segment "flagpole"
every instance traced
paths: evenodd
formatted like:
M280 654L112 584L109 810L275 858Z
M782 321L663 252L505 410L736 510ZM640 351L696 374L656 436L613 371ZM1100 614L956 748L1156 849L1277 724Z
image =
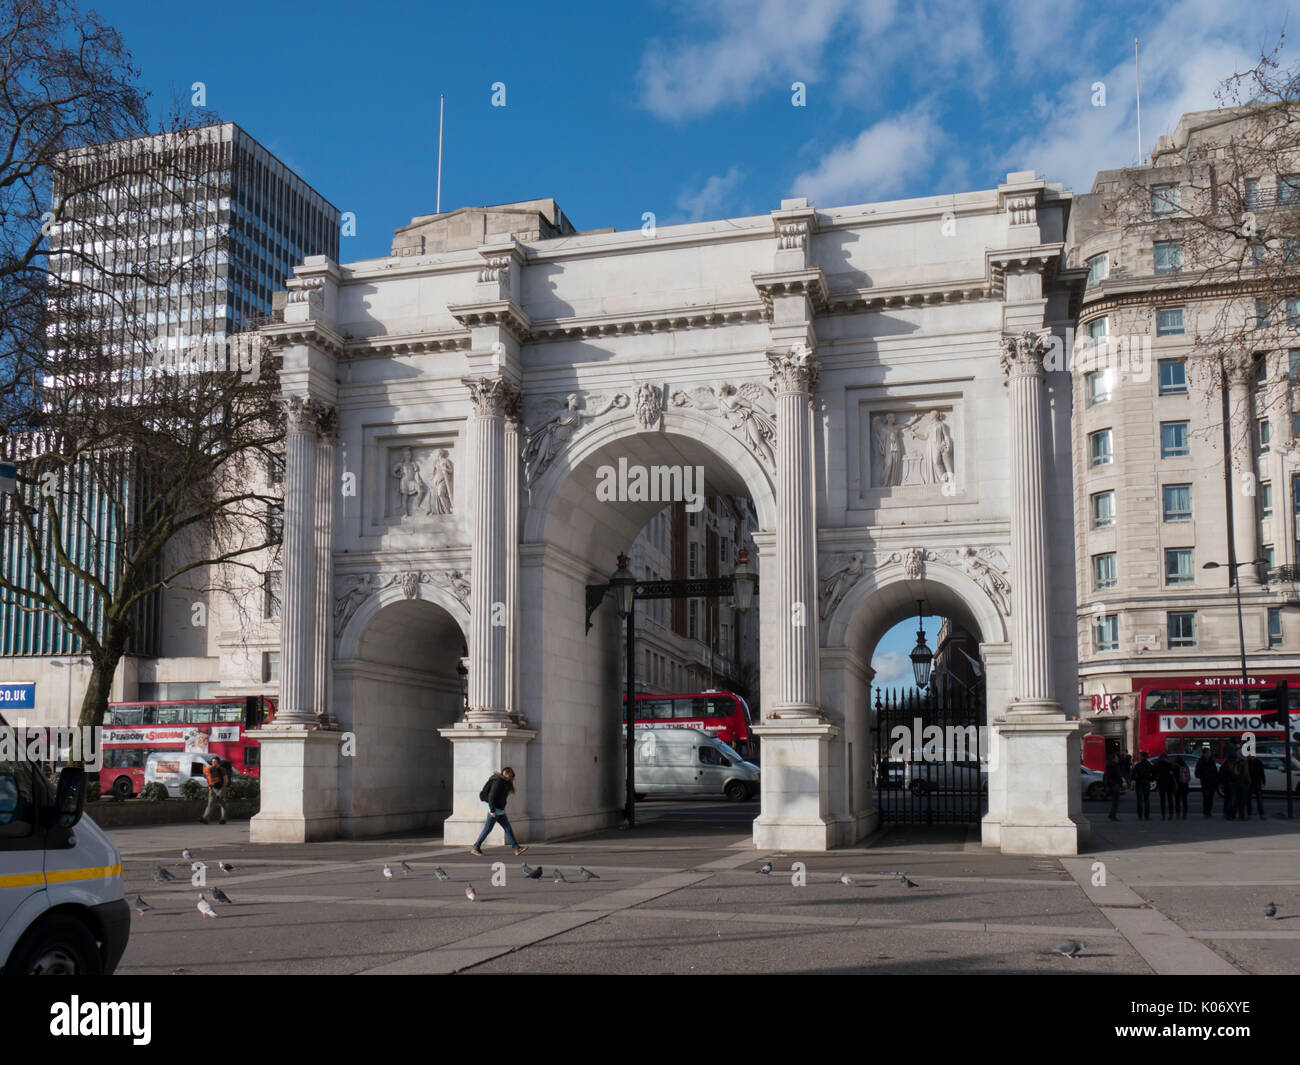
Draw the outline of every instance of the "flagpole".
M1138 38L1135 37L1134 43L1135 57L1135 74L1137 109L1138 165L1142 165L1142 145L1141 122L1140 99L1140 67L1138 55Z
M441 213L441 188L442 164L443 121L445 94L440 94L440 109L437 170L437 188L435 213Z

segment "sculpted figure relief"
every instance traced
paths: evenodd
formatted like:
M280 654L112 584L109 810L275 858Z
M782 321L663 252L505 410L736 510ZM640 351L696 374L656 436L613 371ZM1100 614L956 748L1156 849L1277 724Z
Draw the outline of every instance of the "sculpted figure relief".
M742 439L748 448L771 469L775 469L776 457L775 447L776 435L775 417L759 404L772 396L769 390L754 382L747 382L737 385L721 381L714 387L693 388L690 392L678 391L672 394L671 400L674 406L694 406L700 410L716 412Z
M891 412L872 416L872 440L876 472L875 484L880 487L943 484L951 481L955 476L954 443L946 413L935 409L903 420L901 415Z
M394 466L392 476L398 480L399 499L405 516L411 517L412 507L423 505L428 513L428 488L421 475L418 463L414 460L412 448L406 446L403 450L403 460Z
M599 396L589 396L586 409L581 408L579 394L569 394L564 401L562 409L528 431L523 453L526 480L530 485L548 469L555 459L564 449L573 435L585 421L597 418L615 407L626 408L632 400L626 393L618 393L607 400ZM549 401L546 408L553 408L556 401Z
M823 578L820 589L821 601L821 616L824 621L857 580L863 575L865 568L865 555L861 552L853 552L846 562Z
M433 512L441 514L452 514L454 465L446 449L439 449L436 454L433 469Z

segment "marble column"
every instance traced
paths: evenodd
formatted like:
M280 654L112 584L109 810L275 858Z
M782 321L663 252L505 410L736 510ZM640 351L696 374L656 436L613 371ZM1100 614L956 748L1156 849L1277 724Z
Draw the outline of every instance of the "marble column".
M482 376L461 379L470 392L474 407L471 436L475 467L472 473L472 534L468 696L471 720L504 723L508 720L507 695L506 629L507 531L506 409L514 403L518 391L501 377Z
M313 708L320 722L328 727L337 728L330 698L332 663L332 634L333 540L336 487L337 409L330 407L322 410L317 423L315 505L315 626Z
M516 720L520 720L518 639L519 641L519 511L520 489L520 433L522 413L522 395L515 389L506 403L504 431L505 537L506 566L505 587L506 626L505 633L506 707Z
M1049 619L1048 547L1046 537L1046 517L1043 409L1044 359L1049 349L1040 336L1027 332L1005 341L1001 367L1007 375L1010 398L1012 476L1011 480L1012 616L1015 633L1012 712L1019 713L1058 713L1060 708L1053 697Z
M1227 416L1229 420L1233 501L1232 535L1236 562L1240 564L1261 557L1259 537L1259 523L1256 506L1257 498L1242 491L1243 474L1256 474L1254 450L1255 413L1252 400L1253 366L1246 360L1235 360L1227 366L1228 386ZM1239 565L1236 572L1243 588L1257 588L1259 583L1258 567Z
M317 598L316 507L317 456L316 452L318 421L326 407L314 399L291 395L283 401L286 415L281 624L281 658L280 703L274 723L279 727L315 725Z
M818 604L815 580L815 535L811 402L818 372L818 363L809 348L799 347L787 352L768 352L777 404L777 495L778 509L775 550L779 576L777 605L780 621L780 689L773 705L773 716L784 719L821 718L817 697L817 640Z

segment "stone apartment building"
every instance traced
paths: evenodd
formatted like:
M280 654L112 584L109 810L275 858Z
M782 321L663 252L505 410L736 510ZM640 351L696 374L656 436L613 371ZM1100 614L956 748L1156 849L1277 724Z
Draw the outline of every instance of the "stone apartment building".
M1295 675L1300 665L1300 599L1294 579L1300 494L1296 425L1291 394L1300 355L1300 335L1276 320L1268 327L1266 306L1254 299L1250 268L1231 278L1219 265L1196 261L1203 243L1192 231L1211 189L1219 211L1238 201L1265 211L1297 195L1286 174L1234 173L1230 144L1248 133L1249 115L1234 110L1187 113L1140 167L1099 172L1090 193L1076 196L1067 237L1069 263L1088 270L1075 349L1073 440L1081 713L1111 751L1195 750L1253 726L1245 716L1264 683ZM1258 344L1229 366L1225 403L1216 352L1225 324L1259 313ZM1228 563L1232 547L1240 564L1241 634ZM1225 477L1225 435L1233 465ZM1241 697L1243 652L1249 680Z

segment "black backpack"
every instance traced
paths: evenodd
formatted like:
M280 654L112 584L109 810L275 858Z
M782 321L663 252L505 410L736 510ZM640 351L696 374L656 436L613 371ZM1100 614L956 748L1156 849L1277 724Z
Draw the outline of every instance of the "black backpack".
M493 777L489 777L480 792L479 798L481 802L489 802L489 794L495 775Z

